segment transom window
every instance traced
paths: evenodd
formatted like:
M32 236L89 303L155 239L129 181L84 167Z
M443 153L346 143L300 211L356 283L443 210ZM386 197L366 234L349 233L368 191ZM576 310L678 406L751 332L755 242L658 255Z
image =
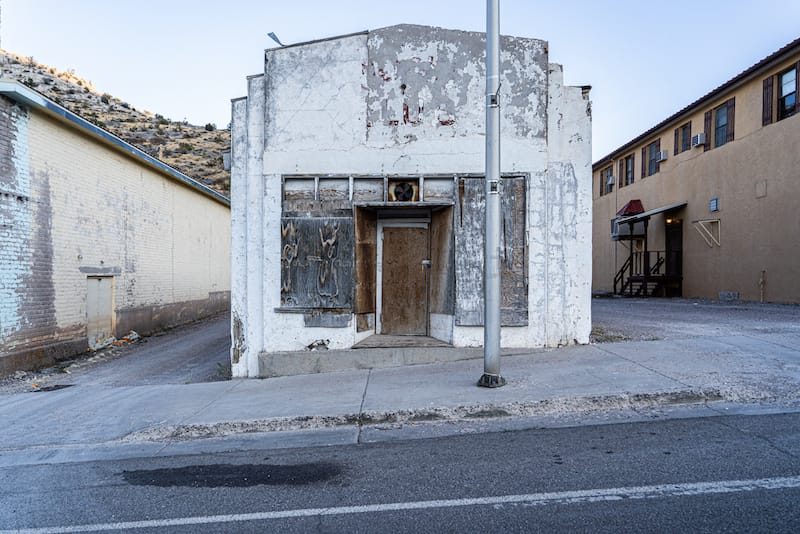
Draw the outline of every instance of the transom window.
M795 113L797 100L797 70L793 68L781 74L778 79L779 83L778 116L779 120L787 117Z

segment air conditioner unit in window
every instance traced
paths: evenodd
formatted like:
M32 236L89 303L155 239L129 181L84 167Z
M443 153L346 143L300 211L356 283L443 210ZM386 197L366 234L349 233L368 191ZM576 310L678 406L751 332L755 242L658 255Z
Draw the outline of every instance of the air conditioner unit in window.
M609 176L607 179L606 184L608 186L613 186L615 183L615 179L613 176Z
M656 153L656 159L655 157L656 162L662 162L668 159L668 152L666 151L660 151Z
M693 147L704 146L706 142L706 136L705 132L702 132L698 134L691 137L691 146Z

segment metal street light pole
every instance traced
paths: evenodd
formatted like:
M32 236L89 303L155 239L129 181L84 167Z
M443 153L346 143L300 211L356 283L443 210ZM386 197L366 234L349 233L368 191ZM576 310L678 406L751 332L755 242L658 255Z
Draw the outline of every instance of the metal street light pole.
M499 71L500 63L499 0L487 0L486 65L486 151L485 159L486 207L484 270L484 373L478 382L479 387L499 387L505 384L505 380L500 374L500 302L501 284L500 261L500 111L499 94L500 84Z

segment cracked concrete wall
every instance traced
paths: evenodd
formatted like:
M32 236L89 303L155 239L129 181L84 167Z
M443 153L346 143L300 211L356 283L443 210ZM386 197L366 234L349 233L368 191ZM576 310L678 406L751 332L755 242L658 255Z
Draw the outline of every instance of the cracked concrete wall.
M482 33L408 25L401 25L343 37L267 50L262 89L249 84L246 118L234 105L233 136L247 147L246 165L233 163L232 186L234 218L246 218L247 233L234 233L234 260L248 265L245 278L234 282L233 292L243 294L241 325L249 362L261 351L301 350L320 339L330 348L348 348L369 333L358 333L354 319L347 328L306 327L302 314L276 313L280 305L280 257L281 177L286 174L399 176L484 174L485 39ZM588 102L580 88L563 87L560 67L549 64L546 41L504 36L501 40L501 171L528 177L527 237L529 246L529 326L504 328L501 335L503 347L536 347L588 341L590 319L591 129ZM452 340L456 346L480 346L483 340L482 327L452 326ZM255 376L241 362L237 376Z
M247 337L244 326L247 313L247 249L248 225L246 209L231 209L231 216L231 359L233 376L247 376L246 366L239 362L247 361L248 353ZM232 101L231 148L231 174L237 177L245 176L247 171L247 130L246 126L247 110L247 98L242 98ZM231 206L245 206L247 201L246 179L231 180Z

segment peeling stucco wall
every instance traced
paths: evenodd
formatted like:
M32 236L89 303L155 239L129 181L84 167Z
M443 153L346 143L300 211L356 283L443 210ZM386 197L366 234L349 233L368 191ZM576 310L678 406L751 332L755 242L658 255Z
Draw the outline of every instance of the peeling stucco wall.
M348 348L370 332L358 332L355 319L345 328L306 327L302 314L280 312L282 176L290 175L431 176L483 175L484 171L485 69L485 39L482 33L407 25L400 25L363 33L265 51L265 75L249 78L247 99L233 101L233 221L246 220L246 230L233 228L234 308L239 307L246 353L233 368L236 376L254 376L251 361L264 351L302 350L317 340L324 340L329 348ZM550 346L588 341L590 319L591 227L591 124L588 99L580 88L564 87L560 67L549 64L546 41L505 36L501 40L501 173L527 178L526 221L529 322L524 326L502 328L502 345L510 347ZM431 330L458 346L477 346L483 343L483 327L454 325L453 316L437 312L431 318Z
M362 174L483 172L485 96L484 34L403 24L352 36L267 51L265 64L266 92L257 98L265 100L264 175L279 175L289 173L324 173L336 168ZM501 101L504 171L516 171L536 160L539 167L546 167L547 45L543 40L503 37L501 41Z

